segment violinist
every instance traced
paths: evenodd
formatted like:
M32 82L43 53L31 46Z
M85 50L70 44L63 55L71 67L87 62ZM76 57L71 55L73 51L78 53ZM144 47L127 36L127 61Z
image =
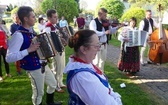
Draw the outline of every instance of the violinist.
M112 27L107 25L107 29L106 31L105 29L106 27L103 26L103 21L106 19L107 15L107 10L104 8L100 8L98 12L98 17L94 19L91 21L89 26L90 30L94 30L98 36L99 38L100 44L101 42L101 47L99 52L97 54L94 60L93 59L93 63L103 71L104 71L104 64L106 59L107 47L107 37L106 35L112 34L116 32L120 27L118 27L112 28Z
M152 11L150 10L146 10L146 16L140 23L139 30L142 30L147 31L149 36L148 37L146 40L146 42L145 46L141 48L140 55L140 61L142 66L145 66L147 64L153 64L149 59L148 57L148 59L145 63L144 58L144 53L146 49L147 42L149 38L153 31L153 27L158 28L159 26L152 18Z

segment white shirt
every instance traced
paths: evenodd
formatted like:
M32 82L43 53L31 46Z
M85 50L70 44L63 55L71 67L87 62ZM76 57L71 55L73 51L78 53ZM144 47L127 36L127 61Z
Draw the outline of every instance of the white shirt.
M51 31L51 27L45 27L43 30L43 32L50 33ZM55 27L56 27L56 24L51 24ZM56 31L56 30L57 29L53 30Z
M73 77L70 83L70 86L73 92L78 95L83 102L87 105L122 105L120 98L121 96L117 93L112 91L114 90L111 87L111 94L109 94L109 88L105 87L100 81L97 76L89 72L79 72ZM64 71L64 73L68 73L71 70L83 68L89 68L89 69L94 71L94 68L92 64L87 64L79 62L72 62L74 61L73 58L69 58L69 61ZM104 75L98 75L102 78L105 79Z
M139 25L139 30L143 30L144 27L145 25L145 23L144 20L143 20L140 22L140 25ZM151 25L150 22L149 22L149 30L148 30L148 34L152 34L152 26ZM159 24L158 24L154 21L154 19L152 19L153 20L153 25L155 28L158 28L159 27ZM148 20L149 21L149 20Z
M97 26L95 20L93 20L91 21L89 26L90 30L94 30L100 39L99 39L101 43L103 43L107 42L107 37L105 33L105 29L103 27L102 31L97 31ZM116 27L112 28L111 25L109 28L111 29L109 29L111 34L115 33L116 32L118 27ZM101 23L100 20L99 22Z
M85 19L85 26L89 26L90 22L90 20L89 19Z
M39 23L37 27L38 27L39 33L42 33L45 28L46 24L44 23L45 24L41 24Z
M22 36L21 32L16 31L12 36L11 40L10 38L8 45L9 44L6 57L6 61L9 62L15 62L22 59L26 56L28 55L28 53L27 49L25 49L21 51L20 50L21 47L23 43L24 38L23 40L23 34Z

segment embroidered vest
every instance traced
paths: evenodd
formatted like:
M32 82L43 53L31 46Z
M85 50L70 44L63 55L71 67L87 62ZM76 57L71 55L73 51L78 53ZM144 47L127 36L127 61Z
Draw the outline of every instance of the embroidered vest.
M51 24L53 23L48 22L46 25L46 27L50 27L51 29L51 31L55 31L57 29Z
M80 68L82 69L77 69L69 71L68 75L67 76L67 82L66 80L67 84L67 88L70 95L69 102L68 100L68 105L85 105L85 104L80 98L80 97L73 92L70 86L70 83L73 77L78 73L83 71L92 73L94 75L98 77L100 81L105 87L109 88L108 80L105 80L100 77L97 73L93 71L88 68L83 69L85 68Z
M143 30L148 32L149 30L149 23L151 24L152 30L153 32L153 20L151 19L149 19L149 21L145 18L144 19L144 24L145 22Z
M95 30L100 31L102 31L103 25L102 27L102 23L99 22L98 18L93 19L95 20L97 29Z
M41 68L41 65L39 61L39 58L36 52L32 52L30 53L21 60L20 59L21 68L25 69L26 70L35 70ZM23 36L23 43L20 49L20 51L24 50L28 48L29 48L29 47L31 43L32 38L34 37L33 33L29 33L29 31L23 27L21 25L18 29L18 32L19 30L22 34Z

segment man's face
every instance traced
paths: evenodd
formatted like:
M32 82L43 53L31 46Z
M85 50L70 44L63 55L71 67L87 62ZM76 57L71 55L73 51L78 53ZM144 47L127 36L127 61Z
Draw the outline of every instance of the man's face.
M99 18L103 20L105 20L107 16L107 13L103 12L104 11L99 11L100 15L99 13Z
M13 21L17 23L18 24L20 24L20 20L17 14L14 14L13 19Z
M57 22L57 15L58 14L54 13L51 15L53 16L48 18L49 20L52 24L56 24Z
M146 12L146 18L149 19L152 17L152 13L150 12Z
M28 25L30 26L34 26L34 25L36 21L35 13L32 11L31 13L30 11L30 16L29 17L25 17L26 20L25 20Z

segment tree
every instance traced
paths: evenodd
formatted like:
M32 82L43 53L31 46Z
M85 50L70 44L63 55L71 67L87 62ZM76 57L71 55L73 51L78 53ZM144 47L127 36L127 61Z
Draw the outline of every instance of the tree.
M13 5L11 4L9 4L9 8L11 12L13 9Z
M11 12L11 16L14 14L16 14L18 10L18 7L14 8Z
M145 16L145 10L141 8L137 7L135 8L131 7L133 8L128 9L123 15L121 18L121 22L123 22L125 20L129 21L131 17L135 17L137 20L137 25L138 27L140 22Z
M41 8L39 8L41 4L41 2L44 0L35 0L33 6L34 4L34 8L33 8L35 13L37 14L35 15L40 15L44 13L42 12Z
M78 8L77 3L73 0L44 0L41 5L41 10L42 8L43 13L47 13L45 12L49 9L56 9L57 12L59 16L59 18L62 16L66 17L65 18L68 22L72 22L73 21L73 17L78 15Z
M74 0L77 2L78 8L78 12L80 12L79 3L80 0Z
M156 10L158 8L158 4L161 4L163 6L164 10L167 10L168 8L168 0L128 0L128 2L133 3L135 4L132 6L140 7L149 6L149 4L152 5L156 6L155 7Z
M98 12L99 8L103 7L107 9L108 13L109 16L113 18L115 17L120 18L122 15L124 11L125 7L123 3L119 0L102 0L98 5L96 11L96 15Z

